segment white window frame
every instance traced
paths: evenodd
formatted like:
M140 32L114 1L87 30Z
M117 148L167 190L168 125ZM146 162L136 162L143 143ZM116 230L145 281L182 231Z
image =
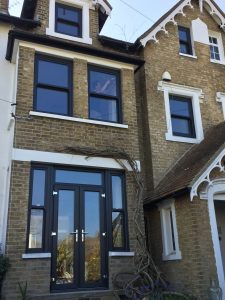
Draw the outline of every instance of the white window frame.
M203 131L202 121L200 109L200 103L204 97L202 90L194 87L185 86L171 83L163 81L158 82L158 90L164 92L165 111L166 115L167 131L165 135L167 141L171 141L189 143L199 143L203 140L204 136ZM192 138L173 135L171 115L169 96L171 95L176 95L180 96L189 97L192 102L193 115L195 128L196 138Z
M217 39L218 43L219 52L220 58L220 60L211 59L211 52L210 55L210 61L214 63L225 64L225 60L224 49L223 45L222 36L220 32L209 31L209 37L213 37ZM211 45L210 41L209 43L209 47Z
M88 44L92 44L92 40L90 37L90 16L89 11L90 9L94 9L94 7L92 3L85 0L50 0L49 3L49 26L46 30L46 34L52 36L60 38L77 42L80 42ZM82 37L76 37L65 34L59 33L55 31L55 9L56 3L58 3L68 5L72 7L76 7L82 9Z
M168 199L170 200L166 200L158 205L158 208L160 212L161 228L162 235L163 251L162 257L163 261L176 260L181 260L182 258L181 252L179 248L179 244L177 228L176 217L175 204L175 200L173 199ZM171 228L171 222L169 222L168 221L167 215L168 211L171 211L172 215L172 223L173 227L174 237L175 250L170 248L173 243ZM170 221L170 217L169 220Z

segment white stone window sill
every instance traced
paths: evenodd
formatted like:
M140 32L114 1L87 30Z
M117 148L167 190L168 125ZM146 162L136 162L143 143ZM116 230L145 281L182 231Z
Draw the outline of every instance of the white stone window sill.
M188 143L197 144L201 142L202 140L197 138L193 138L183 137L171 135L170 133L166 133L166 140L169 141L179 142Z
M72 117L65 116L54 114L44 113L40 112L30 111L29 114L30 116L47 117L47 118L60 119L68 121L78 122L82 123L98 125L113 127L128 129L128 125L107 122L94 120L82 118Z
M87 44L92 44L92 39L89 37L82 37L82 38L70 36L70 35L63 34L50 30L52 29L47 28L46 30L46 34L50 36L56 37L62 39L78 42L84 43Z
M219 60L221 61L218 60L215 60L211 59L210 62L222 65L225 65L225 61L221 60L223 61Z
M109 257L132 257L136 254L133 252L116 252L110 251L109 253Z
M197 59L197 56L193 55L186 54L182 53L179 53L180 56L182 56L190 58Z
M179 251L172 253L168 255L163 254L162 257L163 261L179 260L180 260L182 259L181 252Z
M47 258L51 258L51 253L28 253L26 254L22 254L22 259L38 259Z

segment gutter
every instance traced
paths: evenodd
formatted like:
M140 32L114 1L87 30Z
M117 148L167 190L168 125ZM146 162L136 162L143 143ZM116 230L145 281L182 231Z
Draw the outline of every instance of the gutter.
M11 16L7 14L0 13L0 22L7 23L18 27L31 28L35 28L41 25L40 21L33 20Z
M72 43L62 40L43 35L35 34L27 32L15 30L10 30L8 36L8 42L6 55L6 59L11 62L14 46L15 40L17 40L36 43L37 44L45 45L49 47L57 48L69 51L76 52L93 56L122 62L138 66L144 65L145 61L137 56L126 55L115 52L107 51L92 47L76 43Z
M189 193L190 195L191 188L189 187L185 187L185 188L178 190L172 193L166 195L162 197L158 198L148 201L144 202L143 206L145 210L147 210L149 209L154 205L166 199L179 197L184 195L185 194Z

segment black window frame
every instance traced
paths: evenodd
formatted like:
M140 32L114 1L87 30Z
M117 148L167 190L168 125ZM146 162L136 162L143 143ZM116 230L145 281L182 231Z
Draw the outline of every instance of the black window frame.
M122 124L123 123L122 112L122 100L121 89L122 91L121 84L121 74L120 70L111 68L107 68L99 66L93 65L88 65L88 107L89 107L88 111L88 115L89 119L93 120L106 122L118 124ZM105 119L99 119L91 117L91 113L90 108L91 100L89 98L94 97L102 99L107 101L108 100L116 100L117 106L117 121L112 121ZM117 96L111 96L106 94L94 92L91 92L91 71L110 74L116 76L117 85L116 88Z
M82 8L80 8L73 6L68 5L56 2L55 5L55 32L62 34L63 34L74 37L81 38L82 38L83 33L82 20ZM75 22L67 20L58 17L57 12L58 7L65 8L65 9L78 12L78 17L79 21L78 22L74 21ZM63 32L58 31L57 28L57 23L59 22L77 27L79 32L79 34L77 35L73 35Z
M170 110L170 114L172 130L172 134L175 136L191 138L196 138L195 120L194 119L193 108L192 99L191 97L179 95L169 94L169 106L171 100L174 100L187 103L188 105L189 113L189 117L179 115L171 113L171 107ZM178 132L173 130L172 121L173 118L184 120L188 121L189 127L189 134L186 134Z
M193 47L192 43L191 34L190 28L182 26L178 26L178 34L180 47L181 45L184 45L186 47L187 51L187 53L181 52L181 46L179 50L179 52L182 54L193 55ZM185 32L187 36L187 40L181 39L180 36L180 31L181 31Z
M73 116L73 62L70 60L63 59L58 57L49 55L45 55L41 53L36 53L35 55L34 70L34 89L33 110L35 111L44 113L61 115L66 116ZM38 83L38 62L39 60L65 65L68 67L68 86L67 88L59 87L55 85L46 84L40 83ZM67 102L68 107L68 111L65 115L65 113L58 113L47 111L45 111L37 109L37 89L40 88L44 88L49 90L62 91L67 92L68 94L68 104Z
M91 172L102 173L102 185L98 185L95 187L102 187L106 195L106 200L105 204L106 214L105 223L108 238L107 251L124 252L129 251L129 239L128 216L127 206L126 177L125 171L120 171L109 169L81 166L71 166L52 164L40 164L35 162L31 164L30 172L29 189L28 209L26 242L25 253L47 253L51 252L52 242L51 235L53 223L53 200L54 196L53 195L54 185L63 184L63 183L56 182L56 170L61 170ZM31 210L33 209L32 200L33 176L34 170L45 170L45 202L43 207L37 206L36 209L44 209L43 220L42 248L38 249L33 248L29 248L29 235L31 215ZM113 205L111 180L112 176L117 176L121 177L122 181L123 209L116 211L122 211L124 218L123 235L124 233L124 243L123 247L113 247L112 224L112 219ZM74 186L74 184L67 184L66 182L65 186ZM83 187L87 186L84 184L79 184L79 186Z

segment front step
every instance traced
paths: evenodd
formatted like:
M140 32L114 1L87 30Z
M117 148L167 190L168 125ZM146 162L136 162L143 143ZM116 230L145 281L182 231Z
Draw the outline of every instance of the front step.
M112 291L108 290L110 291L93 291L64 293L55 293L42 295L34 296L30 297L29 300L118 300L121 298L117 295L119 295L123 294L122 291Z

